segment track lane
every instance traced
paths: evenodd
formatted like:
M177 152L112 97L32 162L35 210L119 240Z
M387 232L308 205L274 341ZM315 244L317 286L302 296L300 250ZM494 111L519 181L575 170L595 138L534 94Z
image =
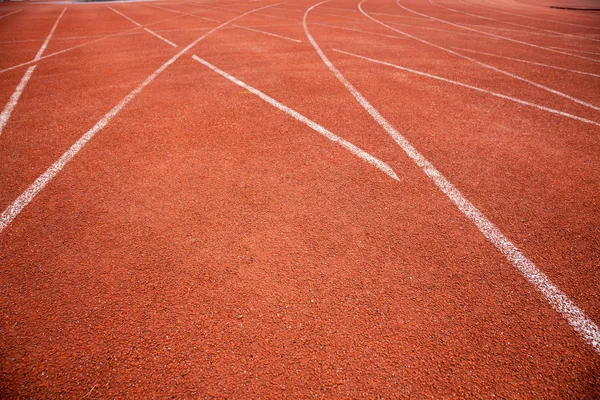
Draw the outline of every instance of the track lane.
M475 391L483 396L535 393L545 397L581 397L595 392L597 358L542 301L529 301L538 294L525 286L516 289L511 285L518 276L461 216L430 187L418 169L388 149L390 143L351 107L352 100L302 45L232 28L213 36L198 50L219 66L309 114L341 134L358 138L385 157L400 172L401 186L389 185L391 180L308 130L304 131L269 106L186 57L174 65L128 107L115 120L39 198L39 209L27 209L3 239L0 259L7 285L2 286L8 340L1 351L19 361L2 369L12 389L30 383L26 393L37 396L69 389L75 396L141 396L149 390L160 395L262 396L275 393L333 397L384 396L467 396ZM398 76L341 56L335 59L377 98L382 98L381 107L413 128L438 124L431 138L422 139L442 164L456 162L458 152L445 141L468 142L479 151L466 156L478 166L483 154L509 164L528 150L532 154L542 151L546 160L557 160L560 146L587 156L570 172L574 190L583 186L578 174L594 165L595 149L565 123L550 124L561 142L535 149L545 134L526 120L502 121L512 139L525 126L529 136L504 149L502 139L484 134L496 115L512 115L514 110L478 100L472 113L454 113L452 122L469 121L447 138L442 114L473 98L406 78L398 88ZM373 35L328 28L319 31L331 44L353 39L351 44L373 50ZM469 177L474 189L492 193L485 179ZM509 168L518 183L523 163ZM482 124L471 142L466 139L477 121ZM38 310L59 304L42 315ZM494 201L507 197L499 190ZM533 174L526 179L540 185ZM491 177L499 173L488 166ZM542 161L530 161L537 169Z
M490 259L503 263L460 219L460 215L418 179L419 171L407 164L407 174L416 177L397 187L391 180L286 116L190 59L184 59L167 72L116 119L71 168L40 196L41 210L61 210L50 214L27 211L2 245L22 268L6 270L9 297L21 300L7 305L10 324L19 310L21 323L10 329L8 344L28 337L30 362L12 345L8 351L20 361L11 381L16 386L25 372L36 371L36 361L49 351L55 355L45 366L48 388L32 387L30 395L76 386L82 396L92 388L100 397L123 393L135 397L150 389L159 395L210 394L260 397L269 393L357 397L360 393L422 395L469 393L477 387L482 394L534 391L550 396L587 393L589 378L576 366L585 366L591 374L597 367L587 347L565 334L564 325L550 309L540 314L538 305L522 299L504 285L513 273L509 267L500 278L485 267ZM148 117L142 134L122 135L122 129L140 133L139 113ZM522 312L490 313L499 303ZM181 87L181 76L198 76L195 85ZM41 316L34 311L43 304L60 304ZM67 375L63 368L75 360L82 367ZM14 296L25 275L29 283L19 292L36 296ZM72 228L47 235L57 223ZM179 382L176 392L158 382ZM212 38L225 41L232 29ZM58 207L70 198L69 209ZM260 40L285 43L259 35ZM174 89L178 96L164 96Z
M4 230L18 215L45 187L97 133L103 129L110 121L124 107L142 90L148 85L169 66L188 51L199 42L220 28L254 11L252 10L229 19L193 41L185 47L163 64L140 84L107 113L89 130L85 133L57 160L11 203L6 208L0 215L0 231ZM271 6L266 6L255 9L258 10L265 9Z
M529 251L538 255L537 249L545 249L545 254L539 256L547 270L561 282L559 286L566 287L579 304L587 304L584 308L597 318L597 300L591 289L599 277L595 277L594 256L589 251L596 239L590 214L596 200L593 194L598 172L593 161L594 147L598 141L575 124L566 123L560 128L553 119L552 140L547 140L548 124L539 119L534 123L519 119L513 122L505 118L500 128L486 127L486 120L514 114L497 103L493 106L482 103L483 99L466 100L467 92L455 93L456 98L451 100L436 88L437 84L410 77L394 79L398 72L377 70L387 75L386 86L389 90L374 89L372 83L376 78L380 81L382 77L366 79L363 72L369 65L360 64L353 68L356 59L344 63L364 89L379 101L375 104L384 108L399 126L422 126L430 116L437 116L429 124L431 131L418 129L418 134L409 130L407 134L416 141L417 147L423 145L428 154L438 154L443 162L433 160L440 167L448 161L448 171L462 170L460 179L468 186L467 194L489 189L481 187L487 176L494 176L494 181L485 185L496 186L490 194L474 195L478 204L487 203L499 221L506 221L511 214L514 222L509 224L517 237L521 236L531 243L531 234L520 225L525 214L533 219L525 224L532 230L538 224L543 235ZM407 79L419 81L429 93L437 96L420 104L420 117L415 120L414 110L410 113L390 106L396 92L405 92L411 85ZM449 119L439 113L448 107L453 109L463 117L452 116L457 126L448 130ZM573 251L571 256L565 256L562 245L551 249L548 243L568 242ZM408 98L423 98L428 95L413 90ZM543 161L537 161L542 147L546 147ZM538 138L524 139L519 132L525 132ZM565 163L574 167L569 173L561 168ZM503 154L491 161L489 156L495 152ZM507 204L503 207L495 201L502 197ZM467 155L469 148L478 148L472 156ZM480 136L491 129L493 133L490 137ZM524 175L520 185L515 180L519 175ZM573 203L574 193L583 198ZM474 172L479 171L484 175L475 179ZM463 132L481 132L470 137ZM532 181L537 181L537 189L531 186ZM460 102L460 107L452 106L453 102ZM527 200L516 201L525 194ZM577 272L571 275L569 266ZM555 173L550 173L547 168L554 169ZM483 120L476 115L486 115ZM579 258L587 253L589 258ZM537 144L536 140L542 141L544 145ZM585 190L583 182L589 182ZM552 207L544 211L543 207Z

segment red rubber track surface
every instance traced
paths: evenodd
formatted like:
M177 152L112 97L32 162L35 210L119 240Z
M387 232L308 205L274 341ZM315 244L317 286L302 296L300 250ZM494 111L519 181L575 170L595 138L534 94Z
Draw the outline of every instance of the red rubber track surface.
M0 398L492 398L600 398L600 355L419 168L330 71L308 39L301 20L315 1L294 0L244 16L210 34L175 61L120 110L0 233ZM511 0L367 0L360 8L393 30L365 17L354 0L332 0L313 9L305 16L310 34L343 76L593 322L600 322L600 45L600 13L558 10ZM86 132L181 49L227 20L276 1L183 1L37 4L33 2L0 3L0 37L0 109L9 103L29 66L36 65L0 135L0 210L5 210ZM246 83L386 163L399 178L393 179L304 124L192 58L192 54ZM33 61L64 8L64 12L40 60ZM355 57L347 52L431 75L425 76ZM492 69L439 48L464 54Z

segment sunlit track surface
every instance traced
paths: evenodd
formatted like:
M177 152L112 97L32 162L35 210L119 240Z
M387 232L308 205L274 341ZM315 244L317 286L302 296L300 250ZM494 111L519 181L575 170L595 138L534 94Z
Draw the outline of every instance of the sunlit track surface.
M0 398L600 398L600 93L600 13L549 8L551 0L407 0L255 1L213 0L91 3L0 2Z

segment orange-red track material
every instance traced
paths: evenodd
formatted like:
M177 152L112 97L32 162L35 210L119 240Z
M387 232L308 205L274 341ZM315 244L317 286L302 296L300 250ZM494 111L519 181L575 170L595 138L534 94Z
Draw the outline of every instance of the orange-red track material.
M590 6L583 0L330 0L310 10L318 1L164 1L146 2L0 2L0 376L0 398L600 398L600 335L600 258L600 13L557 9L548 6ZM499 243L480 221L488 221L563 297L555 297ZM473 216L418 158L391 134L390 126L482 215Z

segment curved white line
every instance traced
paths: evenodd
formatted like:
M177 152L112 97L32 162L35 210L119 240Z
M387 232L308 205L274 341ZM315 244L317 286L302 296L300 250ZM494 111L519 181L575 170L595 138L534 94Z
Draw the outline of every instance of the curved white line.
M198 38L181 50L162 65L124 98L98 121L95 125L82 136L56 161L42 174L11 204L0 215L0 233L4 230L20 213L73 158L95 135L99 132L131 101L147 86L167 68L198 43L211 34L223 27L236 20L254 12L274 6L281 3L275 4L254 9L232 18L212 29Z
M192 58L201 63L220 75L257 96L271 105L291 116L298 121L303 123L309 127L368 163L374 166L393 179L399 182L399 179L393 169L384 162L375 157L348 141L336 135L319 124L309 119L301 114L255 88L234 77L195 55Z
M366 16L375 22L394 31L423 43L472 62L486 68L502 74L529 84L536 87L584 106L600 112L600 107L594 105L561 92L525 78L511 73L485 63L455 51L441 46L402 31L386 24L366 13L362 8L364 1L359 4L359 10ZM428 18L437 19L426 15L414 12ZM400 4L398 3L399 6L403 8Z
M598 39L570 34L562 32L545 29L521 24L492 18L470 13L468 12L458 10L445 6L434 3L432 0L429 0L430 3L438 7L446 9L460 14L467 15L486 20L488 20L505 24L527 28L550 33L557 35L576 38L579 39L600 42L600 39ZM472 6L472 4L466 3L462 0L458 0L459 3L469 6ZM529 33L523 31L520 33Z
M479 33L488 36L501 39L520 44L532 47L537 48L556 53L578 58L589 60L595 62L600 62L600 60L595 59L574 54L562 51L547 47L536 45L532 43L522 41L499 35L494 34L489 32L481 31L476 29L461 25L427 15L428 14L423 14L403 6L397 0L397 5L401 8L414 14L419 15L423 17L454 26L463 29Z
M521 105L531 107L550 113L573 119L585 123L600 127L600 123L557 110L510 96L501 94L457 81L420 71L375 59L348 52L341 50L333 49L334 51L348 55L379 64L388 66L408 72L452 84L458 86L467 88L496 97L511 101Z
M473 53L478 54L510 60L549 68L573 73L595 77L600 77L600 75L583 71L570 69L547 64L541 63L510 57L500 55L496 54L461 48L453 47L456 49Z
M309 8L304 15L303 24L305 34L325 64L356 99L361 106L378 122L405 152L423 171L434 183L479 230L520 272L532 285L542 293L550 305L566 319L576 332L600 354L600 328L557 287L550 280L535 264L531 261L473 204L445 177L394 128L341 73L324 54L310 33L307 26L307 15L314 8L330 0L326 0Z
M11 96L7 104L0 115L0 135L1 135L13 111L16 106L21 95L37 66L36 64L28 68L24 74L20 82ZM61 19L67 8L64 8L58 17L42 45L35 56L34 61L38 60L41 58Z

